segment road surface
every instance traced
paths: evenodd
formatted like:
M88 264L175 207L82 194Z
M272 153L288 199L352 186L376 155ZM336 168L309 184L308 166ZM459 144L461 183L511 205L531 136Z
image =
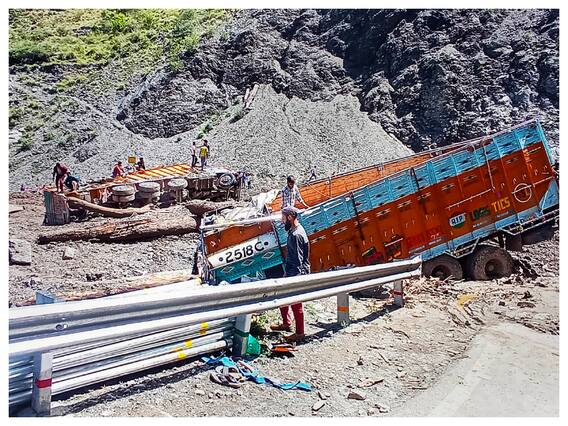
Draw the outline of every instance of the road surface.
M475 337L466 355L444 374L436 384L391 412L391 416L432 416L436 417L455 416L559 416L559 336L537 332L521 325L510 323L500 323L487 328Z

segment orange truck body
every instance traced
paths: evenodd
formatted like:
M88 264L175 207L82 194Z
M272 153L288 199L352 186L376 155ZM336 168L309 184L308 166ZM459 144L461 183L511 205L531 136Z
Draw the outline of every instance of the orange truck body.
M480 242L498 235L517 235L553 220L558 216L559 198L558 185L547 140L539 123L533 120L490 136L447 146L442 149L428 151L387 163L346 173L301 187L300 191L309 208L301 212L299 218L309 237L311 247L310 260L312 273L341 267L375 264L421 255L424 261L444 254L459 258L469 255ZM246 275L250 277L260 274L277 275L282 266L286 248L286 233L279 220L254 223L236 223L218 228L203 230L201 236L205 275L209 282L236 282ZM279 212L282 200L278 197L266 207L266 214Z

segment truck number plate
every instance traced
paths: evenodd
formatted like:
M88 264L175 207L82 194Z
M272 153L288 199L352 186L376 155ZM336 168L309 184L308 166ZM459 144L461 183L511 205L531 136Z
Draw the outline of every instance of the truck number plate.
M211 255L208 259L213 268L239 261L253 256L259 253L264 252L270 249L277 247L277 241L275 235L272 233L268 233L247 241L243 243Z

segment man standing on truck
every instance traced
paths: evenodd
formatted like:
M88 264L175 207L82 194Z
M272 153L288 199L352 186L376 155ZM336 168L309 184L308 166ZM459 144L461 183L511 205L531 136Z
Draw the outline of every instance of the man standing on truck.
M68 170L67 166L61 163L56 163L53 170L53 179L54 177L56 187L58 192L63 192L64 190L64 184L65 178L68 172Z
M191 167L194 169L197 163L197 150L196 141L193 141L192 150L192 154Z
M282 209L282 221L288 233L287 242L287 252L284 267L284 277L310 274L310 264L309 260L310 250L309 240L305 230L298 220L298 216L299 210L292 206L288 206ZM291 306L295 322L295 333L285 338L289 342L300 342L305 339L303 308L302 303L298 303ZM291 331L291 322L292 320L288 305L280 308L281 313L283 320L282 324L270 326L273 331Z
M287 178L287 185L283 187L281 191L282 199L282 209L288 206L294 207L296 201L298 201L302 204L307 208L309 207L302 198L299 190L295 183L296 182L294 176L290 175Z
M207 160L209 156L209 150L208 141L204 139L204 142L200 149L200 154L201 168L202 172L204 170L204 166L207 164Z

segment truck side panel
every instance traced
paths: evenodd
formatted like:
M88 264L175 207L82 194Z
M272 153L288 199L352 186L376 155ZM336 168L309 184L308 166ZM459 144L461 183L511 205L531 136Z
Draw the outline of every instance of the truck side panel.
M467 253L466 249L478 240L501 230L512 233L519 232L521 226L546 214L545 209L551 209L558 205L558 190L551 165L549 152L540 125L532 124L503 133L489 140L464 145L456 151L430 160L320 204L302 213L300 219L310 238L312 271L317 272L340 266L380 263L421 254L425 260L447 253L459 257ZM218 270L217 277L233 280L244 274L254 272L265 264L260 255L233 265L230 275ZM286 234L281 224L274 223L280 245L285 246ZM275 253L267 264L273 266L282 262L282 253Z

